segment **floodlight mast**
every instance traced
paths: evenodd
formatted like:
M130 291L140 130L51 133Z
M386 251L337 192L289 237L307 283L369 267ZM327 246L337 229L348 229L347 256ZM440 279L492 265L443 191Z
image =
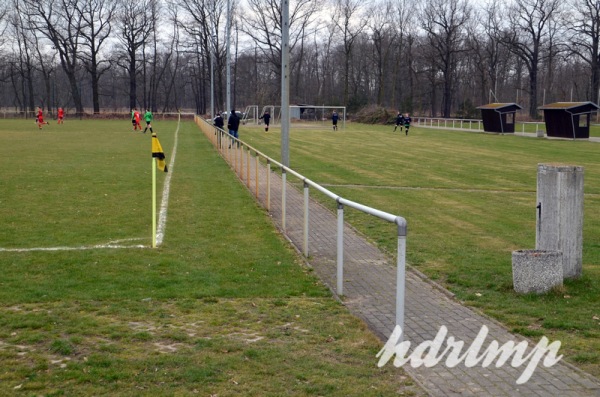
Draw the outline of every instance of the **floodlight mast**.
M282 164L289 168L289 138L290 120L289 97L289 0L282 0L282 32L281 51L282 55L281 76L281 154Z
M231 63L230 48L231 14L231 0L227 0L227 12L226 35L226 97L226 107L227 112L231 112Z
M211 89L211 118L213 121L216 116L215 114L214 95L214 59L216 52L216 37L215 35L211 35Z

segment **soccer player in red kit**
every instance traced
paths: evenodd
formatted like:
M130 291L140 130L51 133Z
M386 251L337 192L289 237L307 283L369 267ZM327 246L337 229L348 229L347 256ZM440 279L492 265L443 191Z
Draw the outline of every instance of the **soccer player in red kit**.
M138 129L138 127L140 131L142 130L140 120L141 122L141 116L139 111L138 111L136 107L134 113L135 121L134 130Z
M37 121L39 129L42 129L42 125L47 124L49 124L49 122L44 122L43 117L43 112L40 106L39 108L38 106Z

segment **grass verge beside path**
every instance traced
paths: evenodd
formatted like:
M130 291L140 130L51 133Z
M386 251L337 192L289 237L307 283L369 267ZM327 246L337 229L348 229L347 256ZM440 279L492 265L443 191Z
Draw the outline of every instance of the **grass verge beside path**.
M263 396L297 395L362 396L423 395L402 370L389 365L379 370L375 356L382 344L330 294L277 232L266 216L192 123L182 123L173 175L164 244L158 249L135 249L40 252L0 252L0 395L50 395L170 396L174 395ZM0 124L0 137L12 149L0 180L10 193L2 197L2 216L11 216L11 231L0 234L0 247L73 246L135 236L149 245L150 137L131 132L126 122L68 120L64 126L49 125L41 133L21 120ZM156 122L154 126L169 160L176 123ZM43 191L46 199L38 200L33 192Z
M455 293L458 299L501 321L511 330L536 340L542 336L562 341L561 351L566 360L596 376L600 375L600 226L600 143L550 140L507 135L494 135L411 127L409 135L393 132L393 126L377 126L348 123L345 129L334 132L329 129L292 129L290 136L290 161L292 168L343 197L375 208L405 217L408 223L407 262ZM535 248L537 163L560 163L584 166L585 172L583 278L565 281L564 287L542 296L518 295L513 291L511 255L513 250ZM397 242L394 227L357 211L345 211L345 219L386 251L395 254ZM240 131L241 139L278 160L280 151L279 128L271 128L268 134L248 125ZM324 199L323 204L335 210L333 202Z

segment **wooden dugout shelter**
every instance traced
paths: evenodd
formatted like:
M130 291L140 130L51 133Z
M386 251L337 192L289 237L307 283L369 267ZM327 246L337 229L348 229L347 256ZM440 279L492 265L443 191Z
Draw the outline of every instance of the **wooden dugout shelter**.
M522 109L522 107L515 103L491 103L489 104L476 107L481 110L484 129L485 132L508 133L515 133L515 115L516 111Z
M544 118L546 126L546 132L548 137L554 137L578 139L588 139L590 127L591 115L599 109L598 105L591 102L557 102L537 108L544 111Z

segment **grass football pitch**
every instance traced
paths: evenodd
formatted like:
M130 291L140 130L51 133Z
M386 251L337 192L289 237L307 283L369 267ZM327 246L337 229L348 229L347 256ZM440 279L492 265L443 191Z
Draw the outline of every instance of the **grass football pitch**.
M32 120L1 120L0 131L4 159L0 180L0 273L0 395L46 395L171 396L175 395L264 396L298 395L363 396L391 395L399 391L405 395L423 394L399 369L390 365L379 369L375 355L382 345L359 320L349 315L310 271L284 239L191 121L181 123L178 133L178 150L173 166L164 242L158 249L148 248L151 244L151 143L149 134L133 133L128 121L68 120L61 126L52 123L40 131ZM170 164L177 122L158 121L153 124ZM166 175L158 172L159 201Z
M198 391L222 395L337 395L387 395L392 390L421 393L395 368L376 369L374 357L379 345L361 324L336 303L276 232L264 214L191 122L181 123L177 157L174 166L165 238L161 248L92 248L100 244L150 245L151 208L150 191L150 136L131 132L126 121L69 121L63 127L52 124L39 131L32 121L1 121L0 134L8 157L0 180L2 184L0 259L2 270L0 348L2 359L1 391L23 390L36 394L74 394L168 395ZM413 128L408 136L391 133L392 127L351 125L334 133L328 127L291 129L291 167L340 195L408 219L407 255L409 263L450 289L461 300L503 322L510 329L538 341L541 336L561 341L566 360L596 375L600 375L600 243L600 179L599 144ZM585 200L583 276L544 296L516 295L512 290L511 251L535 246L535 196L537 163L573 163L585 167ZM350 210L345 219L390 253L396 252L393 227ZM279 128L273 126L267 135L260 127L247 125L240 129L240 138L277 159L281 156ZM169 163L177 123L160 121L155 126ZM52 247L76 247L80 250L38 251ZM159 202L165 175L158 172Z

